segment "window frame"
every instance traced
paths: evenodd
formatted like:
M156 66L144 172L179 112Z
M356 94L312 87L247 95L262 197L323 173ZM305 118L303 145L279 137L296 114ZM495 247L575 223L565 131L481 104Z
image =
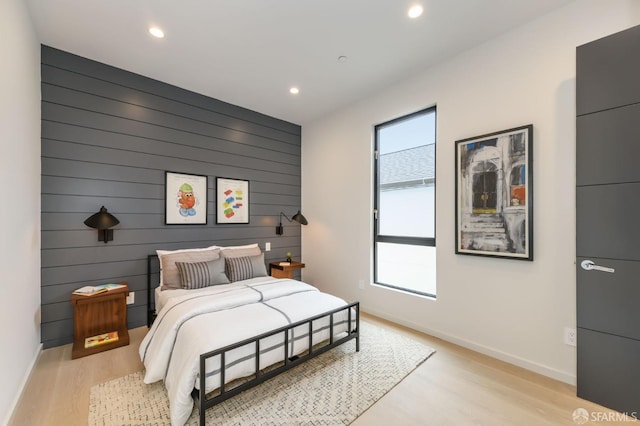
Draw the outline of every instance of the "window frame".
M421 296L436 298L436 294L432 294L391 284L378 281L378 243L385 243L414 245L430 247L436 247L436 213L437 209L436 202L437 186L436 182L437 136L437 108L435 105L376 125L374 125L374 182L373 189L374 195L373 218L373 280L374 284ZM380 223L379 219L380 187L380 173L379 136L380 130L391 125L414 118L420 115L425 115L433 112L435 114L434 135L434 162L433 166L434 170L433 185L434 196L433 205L433 221L434 237L416 237L392 235L382 235L379 233Z

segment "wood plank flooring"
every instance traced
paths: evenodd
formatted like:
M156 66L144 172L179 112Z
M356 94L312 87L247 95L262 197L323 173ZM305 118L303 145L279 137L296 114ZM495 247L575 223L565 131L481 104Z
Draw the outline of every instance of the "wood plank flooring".
M576 408L583 408L592 413L614 413L605 408L576 397L575 387L571 386L432 337L368 315L363 315L363 319L391 328L433 347L437 352L356 420L352 426L403 425L519 425L526 426L549 425L576 425L571 415ZM91 386L144 369L137 354L138 346L147 331L146 327L130 330L131 345L71 361L71 345L44 350L38 360L9 426L41 425L87 425L90 390ZM622 421L599 421L586 423L607 426L619 424L640 424Z

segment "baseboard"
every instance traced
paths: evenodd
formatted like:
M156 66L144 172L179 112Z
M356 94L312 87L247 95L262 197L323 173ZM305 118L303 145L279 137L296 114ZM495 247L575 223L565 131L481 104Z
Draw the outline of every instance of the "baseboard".
M4 420L3 425L8 425L12 418L19 401L22 397L22 395L31 376L37 361L42 352L44 344L40 343L36 352L23 378L22 382L18 388L16 395L8 411L7 416Z
M410 328L474 351L517 366L568 384L575 386L577 382L576 376L560 370L492 348L454 335L425 327L421 324L419 324L374 310L364 310L362 311L381 318Z

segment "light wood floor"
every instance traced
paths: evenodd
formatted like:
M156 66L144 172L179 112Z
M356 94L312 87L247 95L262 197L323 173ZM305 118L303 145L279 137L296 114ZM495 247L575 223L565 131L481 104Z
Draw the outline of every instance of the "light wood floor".
M571 415L576 408L583 408L590 412L610 412L607 409L576 397L575 387L542 376L443 341L364 314L366 320L398 330L433 347L437 352L355 421L352 426L398 425L521 425L525 426L548 425L575 425ZM85 425L88 419L89 391L91 386L144 369L137 354L138 346L147 331L146 327L130 330L131 345L71 361L71 345L44 350L39 358L19 404L9 425L23 426L30 425ZM613 425L618 424L639 424L607 421L587 424Z

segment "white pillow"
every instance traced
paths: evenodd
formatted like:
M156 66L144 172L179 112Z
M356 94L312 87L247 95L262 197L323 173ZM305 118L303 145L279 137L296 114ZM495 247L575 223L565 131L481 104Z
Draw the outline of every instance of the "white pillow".
M160 263L160 285L162 290L181 288L181 282L179 272L174 262L204 262L214 260L220 257L220 248L217 246L211 246L206 248L171 250L156 250Z
M237 257L254 256L259 255L262 253L257 243L252 244L236 246L220 247L220 252L222 257L228 258L233 257Z
M230 246L212 246L214 247L218 247L221 249L233 250L236 249L246 249L259 247L258 243L255 243L246 245Z
M185 252L204 251L205 251L218 248L219 249L223 248L222 247L213 245L215 246L211 246L203 248L177 249L179 250L156 250L156 253L160 258L162 255L169 254Z

